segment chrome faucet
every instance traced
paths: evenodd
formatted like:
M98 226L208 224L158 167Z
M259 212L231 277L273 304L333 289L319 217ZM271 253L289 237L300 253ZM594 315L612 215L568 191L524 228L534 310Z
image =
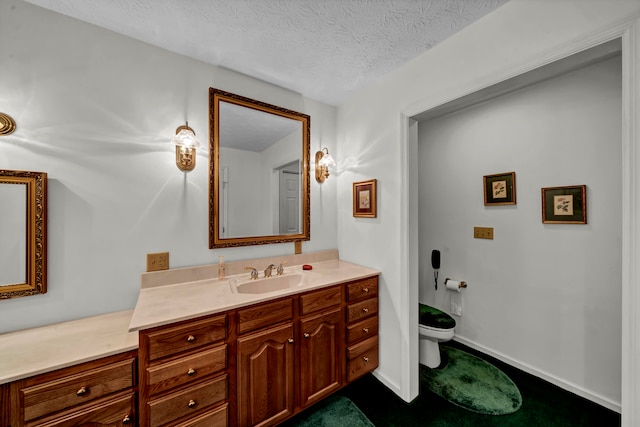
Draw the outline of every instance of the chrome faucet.
M274 264L270 264L269 267L268 265L264 271L264 277L271 277L272 275L272 270L276 267Z
M278 267L277 266L276 272L277 270L277 275L283 275L284 271L284 264L288 263L285 260L283 263L282 261Z
M251 280L255 280L258 279L258 272L255 268L251 267L245 267L245 270L251 270L250 275Z

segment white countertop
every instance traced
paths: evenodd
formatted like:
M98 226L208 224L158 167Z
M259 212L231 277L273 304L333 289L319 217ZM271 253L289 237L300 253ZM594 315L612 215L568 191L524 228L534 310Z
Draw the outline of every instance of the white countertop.
M303 271L301 265L285 267L285 275L301 274L305 277L304 285L272 292L257 294L242 294L233 292L229 282L238 277L245 282L249 276L249 272L236 276L232 276L221 281L216 278L141 289L129 326L129 331L136 331L211 314L278 298L349 281L379 275L379 271L340 260L331 260L312 263L313 271Z
M138 349L138 333L127 332L132 310L128 310L19 331L4 334L0 334L0 353L2 360L0 364L0 384L6 383L62 368L131 350Z

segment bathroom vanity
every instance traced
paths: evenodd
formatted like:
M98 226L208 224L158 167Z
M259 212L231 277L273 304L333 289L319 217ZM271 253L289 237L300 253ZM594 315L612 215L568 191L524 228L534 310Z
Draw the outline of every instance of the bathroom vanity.
M378 308L378 272L339 260L315 263L313 272L303 272L299 266L288 268L283 275L252 281L243 277L234 284L234 280L197 280L176 285L153 286L142 290L130 326L140 333L139 362L140 426L190 425L227 426L275 425L322 399L378 366L377 312ZM163 301L173 301L173 308L158 306Z
M144 274L136 309L1 335L0 345L7 362L0 367L0 426L75 426L85 424L96 426L227 426L274 425L305 409L378 366L378 272L322 254L312 259L314 270L307 272L302 270L297 260L309 261L309 254L284 257L288 267L283 275L251 281L243 270L247 262L226 264L231 277L224 280L211 279L215 267L207 266ZM276 260L254 260L259 265Z

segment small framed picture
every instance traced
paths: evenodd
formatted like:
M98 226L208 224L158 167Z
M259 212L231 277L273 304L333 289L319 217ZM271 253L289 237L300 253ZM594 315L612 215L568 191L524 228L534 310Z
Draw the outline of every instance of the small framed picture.
M377 205L376 201L377 189L377 179L362 181L353 183L353 216L358 217L373 218L377 217Z
M508 172L499 174L487 175L483 177L484 189L484 206L505 205L516 205L516 179L515 172Z
M541 189L542 201L542 222L546 224L587 224L586 195L586 185L579 185L577 186L551 187Z

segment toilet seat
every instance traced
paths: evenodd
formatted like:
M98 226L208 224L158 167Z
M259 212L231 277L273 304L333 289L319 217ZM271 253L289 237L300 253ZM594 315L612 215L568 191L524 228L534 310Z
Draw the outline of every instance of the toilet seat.
M444 341L449 340L454 337L455 333L454 328L445 329L432 327L420 324L419 327L419 331L420 335L431 338L437 340L442 340Z
M419 304L419 325L424 327L436 330L453 330L456 325L456 321L448 314L434 307L429 306L425 304Z

